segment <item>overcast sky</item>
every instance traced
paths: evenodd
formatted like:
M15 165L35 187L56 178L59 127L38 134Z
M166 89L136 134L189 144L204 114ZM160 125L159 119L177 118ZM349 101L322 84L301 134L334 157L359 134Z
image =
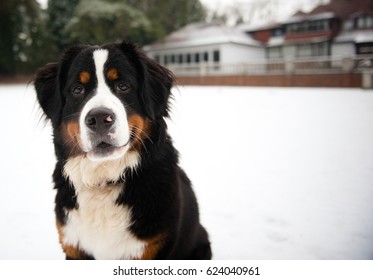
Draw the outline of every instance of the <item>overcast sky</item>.
M233 6L239 6L243 4L251 3L256 2L266 2L266 0L199 0L208 7L213 9L222 7ZM325 1L319 0L277 0L282 7L286 9L288 8L292 9L296 8L309 9L313 8L318 3L322 2L326 2L326 0Z

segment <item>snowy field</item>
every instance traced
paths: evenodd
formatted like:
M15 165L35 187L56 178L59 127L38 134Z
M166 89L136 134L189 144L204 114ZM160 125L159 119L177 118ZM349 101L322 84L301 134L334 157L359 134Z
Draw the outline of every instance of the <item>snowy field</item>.
M354 89L320 89L229 87L181 87L174 90L175 99L169 129L181 156L181 163L193 182L200 205L201 219L210 234L215 259L373 259L373 91ZM51 183L51 176L55 161L50 134L50 127L39 121L40 117L32 86L18 85L14 86L0 86L0 110L2 133L0 149L0 173L2 182L0 186L0 259L63 259L55 227L53 208L54 194Z

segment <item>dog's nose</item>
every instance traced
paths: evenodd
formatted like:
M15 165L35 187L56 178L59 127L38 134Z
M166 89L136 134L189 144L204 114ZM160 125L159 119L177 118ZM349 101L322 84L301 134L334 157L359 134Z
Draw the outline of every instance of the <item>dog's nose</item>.
M89 111L85 119L85 123L87 127L91 129L93 131L100 133L107 131L108 129L112 127L115 122L115 114L109 109L102 107L98 108L96 108Z

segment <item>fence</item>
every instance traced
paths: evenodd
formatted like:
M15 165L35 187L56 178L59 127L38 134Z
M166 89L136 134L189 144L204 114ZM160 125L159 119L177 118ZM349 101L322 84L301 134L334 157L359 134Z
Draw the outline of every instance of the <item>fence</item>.
M260 62L228 64L217 63L211 64L202 63L196 64L178 64L168 65L168 68L174 72L176 76L234 76L257 75L272 75L323 74L356 73L369 72L373 72L373 55L371 56L339 57L338 58L328 57L296 58L280 60L271 60Z

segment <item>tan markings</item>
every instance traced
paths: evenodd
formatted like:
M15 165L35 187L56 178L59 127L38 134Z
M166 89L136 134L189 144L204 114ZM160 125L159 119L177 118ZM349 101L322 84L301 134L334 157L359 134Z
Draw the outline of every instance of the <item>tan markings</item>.
M86 253L85 253L78 248L71 245L64 244L63 240L64 238L63 231L63 227L57 220L57 224L56 222L59 237L59 241L66 256L72 259L85 259L86 257Z
M149 138L150 134L151 126L152 125L150 120L143 117L137 114L132 114L134 115L129 116L128 120L131 133L134 138L131 149L131 151L135 150L136 151L140 151L141 147L143 146L146 139Z
M111 68L107 73L107 78L110 80L114 80L118 79L119 75L117 69L113 68Z
M81 147L80 140L80 134L79 123L76 121L70 121L66 123L63 122L61 126L61 130L63 139L64 141L64 145L70 149L69 155L72 156L78 155L83 153L80 147Z
M75 138L79 137L79 126L78 122L69 122L67 125L67 130L68 134L70 137L71 138Z
M144 252L142 256L138 258L135 259L137 260L150 260L155 259L155 258L159 251L163 246L163 239L162 235L161 235L149 240L148 243L145 248Z
M87 84L90 80L90 76L89 72L85 71L81 71L83 72L80 72L79 78L81 83L83 84Z

